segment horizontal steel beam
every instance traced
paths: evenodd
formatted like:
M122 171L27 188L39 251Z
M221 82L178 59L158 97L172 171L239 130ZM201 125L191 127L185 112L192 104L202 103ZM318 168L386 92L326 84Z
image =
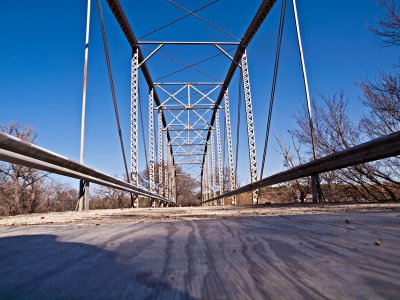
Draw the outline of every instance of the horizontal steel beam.
M166 129L170 131L168 132L175 132L186 131L184 132L191 131L207 131L210 129L200 129L193 128L189 129ZM211 129L214 130L216 129ZM163 130L164 132L164 129Z
M93 169L50 151L19 139L4 133L0 132L0 160L29 167L78 179L84 180L101 185L126 191L153 198L165 202L174 204L175 203L158 195L132 185L124 181Z
M139 41L138 44L153 44L176 45L239 45L239 42L221 42L201 41Z
M264 187L305 177L344 168L377 160L400 155L400 131L395 133L379 138L370 141L333 154L324 157L265 178L261 180L251 183L232 191L223 194L203 202L209 202L251 191Z
M187 143L179 144L170 143L170 145L174 147L187 146L203 146L207 143L195 143L191 144Z
M154 82L154 84L155 86L160 85L221 85L224 83L222 82Z
M187 156L201 156L205 154L203 153L187 153L179 152L177 153L173 153L174 156L184 157Z
M192 105L194 106L178 107L167 107L169 106L160 107L160 109L167 111L179 111L186 110L190 111L197 110L213 110L214 108L214 106L204 107L206 106L200 107L197 106L199 105ZM221 110L223 110L223 108L218 108Z
M195 128L209 129L207 128L209 128L209 124L205 123L198 123L194 126L198 126L196 127L191 127L191 129L195 130ZM168 125L171 127L182 127L187 128L188 126L188 124L183 124L176 123Z

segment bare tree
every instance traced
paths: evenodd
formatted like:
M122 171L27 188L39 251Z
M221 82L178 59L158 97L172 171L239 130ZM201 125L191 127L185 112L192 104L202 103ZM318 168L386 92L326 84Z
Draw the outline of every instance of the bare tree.
M359 200L374 200L397 199L399 194L398 169L390 160L383 160L381 161L359 165L339 170L321 174L322 182L322 187L326 198L330 201ZM365 136L360 128L367 125L362 126L354 123L350 120L347 108L347 102L344 98L344 93L341 91L331 97L321 96L323 105L319 106L314 104L313 108L314 114L315 139L317 151L320 156L325 156L348 148L363 142ZM292 135L309 148L311 148L311 140L305 108L295 115L298 128L291 131ZM365 116L360 124L365 124L372 121Z
M200 204L201 199L198 194L199 183L189 174L183 171L183 170L180 166L176 166L176 175L177 173L176 182L176 191L177 201L178 205L187 206ZM142 187L149 189L149 171L146 167L139 175L139 181ZM159 183L158 168L158 163L155 166L155 183L156 189L158 192L160 187Z
M24 213L32 213L37 211L38 207L40 207L44 192L41 188L49 174L43 172L37 171L33 169L19 165L6 163L0 163L0 173L2 174L0 178L1 186L0 190L1 194L0 199L2 208L0 213L14 215ZM17 123L12 123L5 126L1 126L0 130L9 134L17 137L25 141L34 142L37 136L31 127L27 126L22 126Z
M284 192L287 199L295 202L299 201L299 202L303 203L310 192L310 185L311 181L309 177L303 178L294 180L282 185L287 188L280 189L280 193ZM284 167L290 169L295 167L305 162L302 154L300 150L300 144L295 142L294 136L292 136L292 147L285 144L276 136L277 141L280 149L280 153L283 157L284 161Z
M190 175L186 173L181 171L177 172L176 185L177 201L178 205L187 206L195 206L200 204L201 200L199 193L199 183Z
M378 4L381 9L381 13L377 22L377 27L372 29L373 32L381 42L385 46L400 46L400 7L395 0L378 0Z
M131 203L130 196L128 192L123 191L116 189L104 186L96 186L91 197L90 205L90 209L107 209L126 208L130 207Z
M370 138L376 138L388 134L396 132L400 130L400 73L397 67L391 75L384 72L380 72L375 81L367 80L363 81L359 85L363 93L362 103L369 109L369 113L362 118L360 126L364 133Z
M4 162L0 162L0 215L10 215L40 212L56 211L73 210L78 196L76 190L71 188L69 185L56 182L54 178L47 173L19 165ZM34 142L38 136L30 126L23 126L17 123L12 123L1 127L0 130L28 142Z

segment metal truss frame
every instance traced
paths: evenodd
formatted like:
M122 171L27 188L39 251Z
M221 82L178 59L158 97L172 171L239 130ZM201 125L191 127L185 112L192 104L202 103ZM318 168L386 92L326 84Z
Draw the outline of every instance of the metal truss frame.
M106 0L109 6L132 48L133 54L132 64L131 123L131 169L134 183L138 184L137 130L138 72L140 68L150 90L156 106L151 107L149 102L149 110L158 109L158 144L162 139L161 130L164 134L163 147L158 145L158 152L164 151L164 161L158 169L164 171L163 190L164 196L173 197L172 184L168 177L175 177L175 158L180 157L176 164L198 164L202 166L200 177L203 181L207 176L202 176L206 168L205 161L208 156L208 172L212 179L207 186L215 196L217 185L219 189L219 194L223 193L223 174L221 154L221 142L219 112L222 108L221 103L227 94L227 90L235 72L238 67L242 69L246 104L246 115L248 136L251 178L253 183L257 178L257 173L254 128L251 103L250 84L248 73L247 58L245 50L259 28L275 4L276 0L264 0L240 42L204 42L138 41L133 32L118 0ZM182 45L213 46L231 60L231 65L224 82L165 82L153 83L146 62L166 45ZM235 188L235 179L232 175L233 163L232 139L230 124L230 114L228 110L225 114L225 128L228 140L228 161L230 189ZM151 189L154 190L154 117L153 114L149 124L149 137L150 157ZM140 45L148 45L151 44L158 46L145 58L142 53ZM232 45L237 46L234 57L230 56L221 46ZM195 86L199 85L215 85L211 91L205 92ZM170 92L165 86L182 85L176 92ZM167 98L161 102L156 89L167 94ZM187 88L187 103L178 96ZM219 95L215 100L210 95L219 88ZM195 100L191 93L192 89L200 98ZM218 166L218 186L215 178L216 166ZM257 196L256 191L253 195L253 203L257 203ZM215 145L217 149L217 164L215 158ZM159 152L158 159L159 164L162 156ZM211 111L211 120L206 115ZM167 116L171 116L172 120L167 121ZM214 138L214 130L216 134L216 146ZM173 172L171 170L169 159L171 160ZM208 155L210 145L212 150L209 156ZM192 160L183 160L190 156ZM229 110L229 100L224 100L228 105ZM187 116L187 120L183 121L184 116ZM231 203L236 204L233 198ZM203 146L203 151L198 150ZM197 162L199 157L202 162Z
M212 94L221 86L221 82L162 82L160 83L154 83L155 88L158 89L160 95L165 94L165 98L157 108L159 111L163 111L167 121L166 125L162 131L170 133L170 138L168 145L171 149L171 156L174 157L175 165L197 165L201 166L204 155L204 147L206 144L206 133L210 130L209 115L214 110L215 104ZM199 86L205 86L212 87L204 93ZM218 108L223 111L223 106ZM215 131L215 128L210 129ZM170 191L172 186L169 186ZM168 89L175 89L172 91ZM201 176L201 169L199 173Z
M138 42L118 0L106 0L110 8L132 48L131 75L131 133L131 174L132 184L110 176L83 165L84 116L86 77L84 81L83 110L82 119L81 163L77 163L69 159L6 134L0 132L0 160L75 178L80 179L81 184L91 182L157 199L167 204L176 204L176 173L174 157L202 157L202 161L182 162L202 165L200 177L202 182L203 205L213 201L216 206L218 200L245 192L253 191L253 203L258 203L257 190L264 187L309 176L314 180L313 191L318 185L318 174L400 155L400 132L396 132L318 159L313 148L314 160L310 162L260 180L258 180L257 171L254 125L246 48L275 4L277 0L264 0L240 42L174 42L164 41L160 42L146 41ZM194 87L195 83L185 84L188 88L188 105L176 97L180 91L173 94L162 88L170 97L161 104L146 64L147 61L165 45L213 45L232 61L227 75L223 83L216 84L221 88L218 97L215 101L209 97L210 93L206 94ZM226 121L225 127L228 137L228 158L230 175L232 175L233 163L232 143L228 91L228 87L238 66L242 71L245 100L251 179L251 183L236 189L234 176L230 176L230 192L223 193L220 125L219 112L221 101L225 100L226 111L225 115ZM149 124L150 174L150 191L138 188L138 115L139 87L138 72L141 68L149 89ZM155 195L154 168L154 100L158 113L158 161L163 163L159 176L164 188L164 194L168 199ZM293 0L294 13L308 106L311 136L313 140L313 129L309 94L295 0ZM145 59L140 48L140 44L157 44L158 46ZM216 197L216 170L214 129L216 133L219 186L219 195ZM84 76L86 76L89 20L90 14L90 1L88 1L88 8ZM175 136L183 141L178 145L178 150L174 152L170 134L173 130L179 133ZM198 117L194 125L199 125L200 121L204 122L204 129L194 129L191 121L190 110ZM168 125L163 110L167 111L182 110L177 116L172 113L173 119ZM220 45L236 45L237 49L233 58ZM191 86L202 98L192 105L190 92ZM196 110L212 111L211 122L206 121L206 113L200 114ZM194 107L204 99L210 101L213 105ZM179 118L186 110L188 118L186 124ZM171 99L177 101L178 105L164 106ZM195 145L193 141L202 138L206 143ZM173 86L173 83L158 83L158 87L168 84ZM202 131L207 131L207 137L202 136ZM194 151L199 151L204 144L204 151L199 153ZM209 199L210 189L214 198ZM180 126L184 127L179 129L168 129ZM162 182L161 172L165 175ZM196 14L184 9L199 18ZM194 140L191 134L195 134ZM314 194L315 199L319 196Z

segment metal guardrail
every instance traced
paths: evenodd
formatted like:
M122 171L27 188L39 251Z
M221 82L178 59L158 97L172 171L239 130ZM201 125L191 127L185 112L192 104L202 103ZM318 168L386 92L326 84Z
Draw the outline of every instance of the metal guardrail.
M246 192L280 183L289 181L305 177L352 166L373 161L400 155L400 132L396 132L347 149L324 157L282 172L276 174L246 185L235 190L227 192L223 194L203 202L201 203L205 203L233 196Z
M175 206L175 202L164 198L158 195L132 185L124 181L111 176L79 163L55 153L7 134L0 132L0 160L25 166L34 168L45 171L78 179L84 180L101 185L126 191L149 197Z

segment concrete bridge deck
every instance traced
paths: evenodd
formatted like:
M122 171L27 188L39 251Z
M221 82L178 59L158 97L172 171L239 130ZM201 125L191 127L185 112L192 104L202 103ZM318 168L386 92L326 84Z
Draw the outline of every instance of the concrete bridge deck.
M200 299L263 299L267 298L290 299L355 299L400 299L400 204L375 205L350 205L291 207L194 208L190 209L173 208L165 210L153 209L99 211L80 214L81 218L70 220L69 213L22 216L0 219L0 235L0 298L80 299L84 298L119 299ZM24 223L43 224L39 226L20 225ZM20 226L8 226L12 223Z

